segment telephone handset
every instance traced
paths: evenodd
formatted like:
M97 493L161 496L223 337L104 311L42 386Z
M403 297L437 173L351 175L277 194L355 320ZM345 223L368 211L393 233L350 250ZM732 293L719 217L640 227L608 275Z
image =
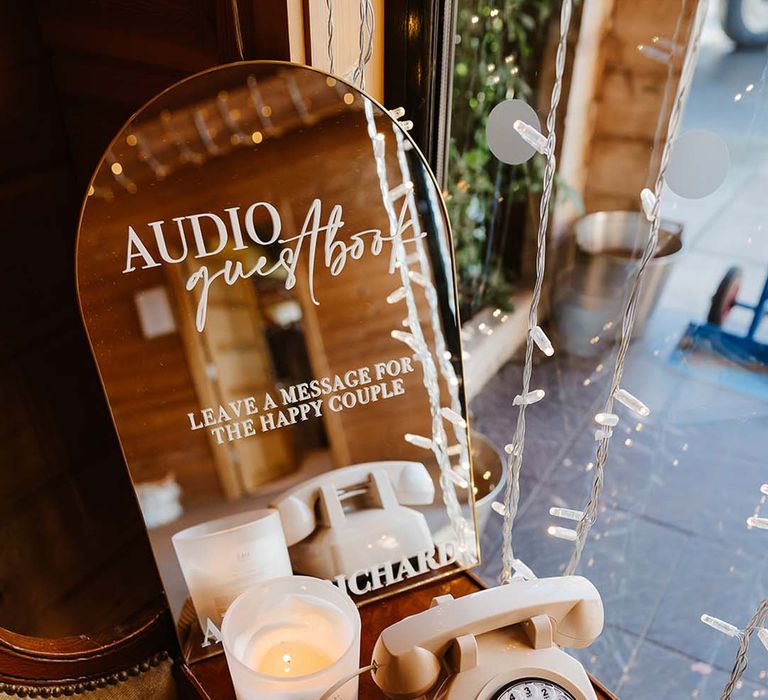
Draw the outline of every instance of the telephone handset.
M294 571L332 580L339 575L353 576L357 572L384 562L412 557L433 546L431 534L424 515L406 506L429 505L434 501L435 486L425 466L419 462L399 461L380 461L353 465L333 470L308 480L281 495L272 505L279 511Z
M588 646L603 630L603 607L599 593L587 579L574 576L531 580L514 580L509 584L478 592L455 600L450 596L436 598L430 609L402 620L383 631L376 643L373 654L373 679L386 696L398 700L411 700L427 694L443 679L435 698L442 700L523 700L527 698L543 698L547 700L597 700L586 672L578 661L561 650L556 645L577 648Z

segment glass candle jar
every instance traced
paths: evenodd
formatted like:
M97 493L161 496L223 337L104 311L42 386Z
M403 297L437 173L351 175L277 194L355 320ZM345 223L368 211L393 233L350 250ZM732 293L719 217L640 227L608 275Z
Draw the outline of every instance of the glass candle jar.
M300 575L261 582L238 597L226 613L222 628L223 645L238 700L262 700L266 697L277 700L316 700L342 678L352 675L359 668L360 618L357 608L347 594L325 580ZM335 693L334 700L357 700L358 680L353 678Z
M290 575L292 570L279 515L276 510L265 509L241 513L202 523L176 533L172 540L202 631L207 631L209 618L218 628L226 610L235 598L251 586L262 580Z

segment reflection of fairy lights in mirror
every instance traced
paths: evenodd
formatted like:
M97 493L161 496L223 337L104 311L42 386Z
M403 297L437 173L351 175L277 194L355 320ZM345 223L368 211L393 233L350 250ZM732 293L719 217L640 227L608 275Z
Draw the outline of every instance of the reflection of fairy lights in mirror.
M109 170L114 179L128 192L132 194L137 191L137 186L132 180L125 175L123 165L116 159L114 154L112 151L108 151L105 157L106 162L110 165ZM96 192L94 189L94 195Z
M281 74L259 85L254 76L247 77L245 85L218 91L214 96L173 110L165 109L155 118L136 124L120 145L115 145L109 172L123 190L133 194L143 183L163 179L180 168L203 164L206 160L227 155L235 149L260 145L267 139L314 122L338 111L340 105L355 109L355 98L347 86L330 77L326 78L320 90L310 74L306 77ZM94 185L93 197L108 200L115 195L109 188L100 183ZM269 104L264 99L263 94L286 96ZM405 115L404 111L399 108L390 113L396 120ZM411 122L400 122L404 129L411 128Z
M670 62L673 56L668 52L661 49L653 45L643 44L642 43L637 45L637 50L648 58L658 62L666 64Z
M415 201L410 170L406 155L406 140L402 133L402 123L393 127L401 183L390 187L386 159L386 136L377 129L371 102L364 100L364 109L379 181L382 201L390 224L390 235L394 243L391 269L399 272L401 285L387 296L386 301L391 304L405 302L409 332L392 330L391 337L409 346L423 370L423 383L427 393L432 419L432 437L405 433L405 441L423 449L431 450L437 461L443 498L461 555L467 560L469 527L458 500L455 488L467 489L470 485L469 469L461 467L469 464L465 422L461 414L462 406L458 391L459 383L447 354L435 289L430 280L431 274ZM434 357L425 339L413 288L414 272L428 303L430 314L431 328L435 343ZM451 423L460 456L459 465L464 474L457 473L450 460L448 439L443 421ZM442 406L438 369L446 381L452 406ZM411 259L420 264L420 271L411 270L409 266ZM406 244L415 246L414 253L406 249ZM409 231L409 239L402 238L404 231ZM394 209L397 202L401 208L400 214Z

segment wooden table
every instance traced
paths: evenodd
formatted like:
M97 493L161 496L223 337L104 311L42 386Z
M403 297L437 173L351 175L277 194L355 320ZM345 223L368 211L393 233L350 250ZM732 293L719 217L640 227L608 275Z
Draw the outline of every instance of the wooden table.
M449 578L429 583L419 588L398 593L387 599L367 604L360 608L362 622L361 659L370 659L374 645L381 631L403 617L417 613L428 608L432 598L449 593L457 598L485 588L483 583L469 572L463 572ZM183 697L190 700L236 700L223 653L211 658L183 668ZM363 674L360 679L359 700L382 700L383 697L368 674ZM618 700L609 692L597 681L592 679L599 700Z

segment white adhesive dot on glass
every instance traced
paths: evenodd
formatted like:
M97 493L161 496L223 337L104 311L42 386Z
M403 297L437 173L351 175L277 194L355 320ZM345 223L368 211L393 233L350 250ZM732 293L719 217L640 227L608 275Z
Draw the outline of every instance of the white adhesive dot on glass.
M707 196L716 191L726 178L730 165L730 157L727 145L719 135L707 130L691 130L679 136L673 144L665 179L667 185L675 194L688 199L699 199Z
M534 109L524 101L519 99L512 99L500 103L493 108L488 117L486 128L486 135L489 148L496 158L507 164L521 164L531 159L536 151L514 128L515 121L519 120L529 125L539 131L541 130L540 121Z

